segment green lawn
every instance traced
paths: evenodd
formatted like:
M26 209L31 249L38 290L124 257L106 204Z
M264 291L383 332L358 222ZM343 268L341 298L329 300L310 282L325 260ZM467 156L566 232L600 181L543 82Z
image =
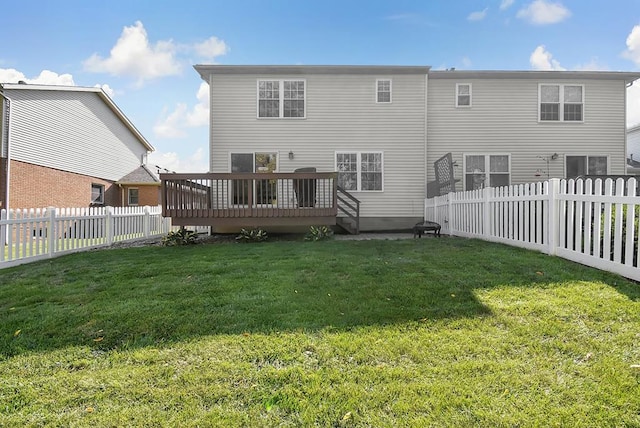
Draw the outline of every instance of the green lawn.
M640 426L640 285L610 274L530 251L473 240L429 237L421 240L234 243L173 247L132 248L81 253L0 271L0 426L223 426L416 427Z

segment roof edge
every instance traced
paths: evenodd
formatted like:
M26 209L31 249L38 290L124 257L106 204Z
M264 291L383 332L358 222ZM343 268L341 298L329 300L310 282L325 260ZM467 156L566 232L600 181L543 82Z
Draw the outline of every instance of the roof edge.
M429 79L479 79L486 78L513 79L547 79L551 78L564 79L585 79L608 80L623 80L627 82L632 82L640 78L640 72L612 71L563 71L555 70L551 71L529 70L459 70L434 70L429 73Z

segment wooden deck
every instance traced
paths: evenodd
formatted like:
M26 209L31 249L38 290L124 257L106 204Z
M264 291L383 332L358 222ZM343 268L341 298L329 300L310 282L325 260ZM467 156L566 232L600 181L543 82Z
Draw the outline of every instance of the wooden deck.
M163 216L172 218L173 225L189 226L249 227L335 225L337 213L337 172L329 173L204 173L182 174L172 173L160 174L162 185L162 208Z

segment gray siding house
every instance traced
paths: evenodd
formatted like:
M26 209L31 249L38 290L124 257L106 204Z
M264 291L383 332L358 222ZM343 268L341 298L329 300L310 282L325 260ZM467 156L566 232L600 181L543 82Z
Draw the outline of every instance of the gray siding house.
M147 153L154 150L151 145L103 90L99 88L34 85L33 84L4 84L0 86L2 121L0 125L0 171L0 208L30 208L51 205L57 206L120 205L121 197L115 182L138 168L146 162Z
M514 184L591 174L624 174L626 154L626 87L640 77L640 73L611 72L432 71L426 66L258 66L196 65L195 69L210 86L210 172L215 173L293 172L301 168L312 168L324 172L336 172L338 185L360 199L361 230L382 230L407 228L422 218L428 183L435 180L434 162L449 153L453 162L457 190Z

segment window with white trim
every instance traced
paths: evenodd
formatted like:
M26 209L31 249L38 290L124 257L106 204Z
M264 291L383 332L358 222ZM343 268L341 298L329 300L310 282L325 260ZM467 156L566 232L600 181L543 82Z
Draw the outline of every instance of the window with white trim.
M128 205L131 206L137 206L139 203L139 189L137 188L128 188Z
M392 99L392 83L390 79L376 79L376 103L391 103Z
M104 196L105 186L101 184L92 183L91 186L91 203L94 204L104 204Z
M336 152L336 170L338 173L338 185L348 191L383 191L383 152Z
M464 182L465 190L473 190L483 188L487 186L494 187L508 186L510 183L510 154L468 154L464 156Z
M559 84L539 84L539 121L572 122L580 122L584 120L584 85Z
M595 156L567 155L565 158L565 162L566 178L574 178L585 175L608 175L608 156L604 155Z
M305 104L305 80L258 80L258 118L305 118L306 105Z
M456 107L471 107L472 103L472 88L471 84L467 83L457 83L456 86Z

